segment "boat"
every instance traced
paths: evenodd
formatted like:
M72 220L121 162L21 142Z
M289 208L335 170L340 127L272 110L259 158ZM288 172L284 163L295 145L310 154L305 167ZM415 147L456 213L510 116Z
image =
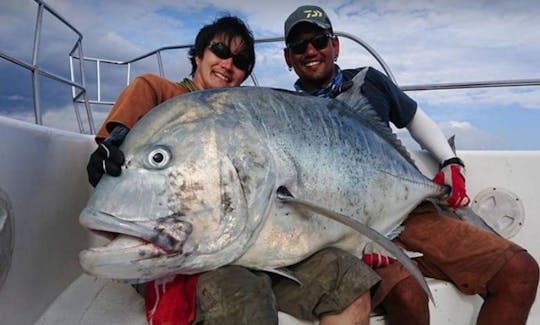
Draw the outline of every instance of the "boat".
M78 216L93 190L87 180L85 167L90 154L96 147L93 136L96 126L91 105L112 105L101 98L101 67L107 64L126 67L128 83L131 78L131 64L150 57L157 58L159 74L164 75L161 54L169 50L189 48L189 44L163 47L127 61L118 61L85 57L82 48L82 36L73 25L44 1L34 0L38 12L35 23L34 50L31 63L9 55L0 48L0 59L30 72L32 80L34 123L14 119L10 117L0 116L0 232L0 324L146 324L143 299L127 284L92 277L83 273L77 255L82 249L104 243L104 239L94 236L79 225ZM467 165L469 194L472 200L471 208L504 236L527 248L536 259L540 262L540 240L535 231L540 228L540 202L537 198L535 187L540 179L540 150L509 151L505 150L463 150L458 152ZM36 63L42 16L45 11L79 36L68 56L72 75L67 79L42 68ZM449 283L428 278L435 304L430 302L431 324L474 324L482 301L479 296L466 296L460 293ZM71 88L72 100L79 132L68 131L43 125L39 99L38 78L47 78ZM529 79L421 85L402 87L406 91L432 89L455 89L477 87L503 87L540 86L540 79ZM356 36L343 32L335 32L338 36L352 40L371 54L389 76L393 78L391 70L376 51ZM412 154L421 170L427 175L432 175L438 170L435 162L423 151L413 149ZM97 70L97 97L89 98L84 69L90 62ZM540 302L538 298L530 313L528 324L540 324ZM289 315L280 312L280 324L293 325L314 323L295 319ZM384 315L372 314L370 324L386 324ZM282 38L257 39L257 43L283 42ZM257 86L257 78L253 75L250 81Z

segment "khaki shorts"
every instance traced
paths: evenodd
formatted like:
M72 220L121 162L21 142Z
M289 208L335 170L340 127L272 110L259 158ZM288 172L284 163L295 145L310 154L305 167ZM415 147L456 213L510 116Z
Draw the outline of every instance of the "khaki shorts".
M342 250L335 248L327 248L322 250L303 261L289 268L302 283L301 285L289 279L281 277L274 282L273 288L279 310L287 313L297 318L308 320L315 320L327 315L338 314L364 293L370 291L380 280L378 275L358 258Z
M254 271L238 266L230 265L200 274L197 284L197 307L193 324L218 325L240 325L244 324L277 325L278 320L277 309L300 319L314 320L328 314L338 314L355 300L379 282L380 278L373 270L356 257L337 248L328 248L320 251L303 261L289 268L302 284L272 273ZM144 285L138 285L134 287L144 296Z
M404 230L394 242L410 251L423 253L422 257L414 259L424 276L451 282L462 292L469 295L476 294L484 295L486 291L486 284L502 267L513 256L524 249L505 239L467 223L441 215L432 203L425 202L412 211L404 224ZM382 280L372 300L373 306L377 306L397 283L412 275L399 263L395 263L376 270Z
M204 273L200 274L197 284L197 307L194 320L191 325L201 324L210 325L247 325L251 324L266 325L278 325L277 309L272 289L270 276L263 272L254 272L242 267L229 265Z

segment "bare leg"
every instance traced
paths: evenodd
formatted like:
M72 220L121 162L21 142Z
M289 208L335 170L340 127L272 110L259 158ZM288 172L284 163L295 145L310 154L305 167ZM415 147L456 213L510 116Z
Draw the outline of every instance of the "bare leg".
M367 292L361 296L354 301L346 308L339 314L335 315L330 315L322 317L319 324L322 325L369 325L369 317L371 309L371 301L370 294L371 293Z
M415 279L411 276L401 281L391 289L388 295L382 303L383 307L387 314L387 320L389 324L410 325L429 325L429 313L428 298L426 294Z
M535 299L539 278L539 270L538 265L531 255L523 251L513 256L487 284L487 295L480 311L477 324L503 324L507 325L520 324L525 324L531 307Z

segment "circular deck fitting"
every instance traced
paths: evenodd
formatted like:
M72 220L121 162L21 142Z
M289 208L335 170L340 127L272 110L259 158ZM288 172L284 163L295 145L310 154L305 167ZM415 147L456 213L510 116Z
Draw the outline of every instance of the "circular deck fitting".
M525 215L523 203L515 193L503 188L491 187L483 190L476 195L471 205L472 210L479 215L504 238L510 238L516 235L523 227Z
M7 277L8 272L11 264L12 255L13 251L13 224L11 214L11 206L9 202L7 194L0 189L0 290Z

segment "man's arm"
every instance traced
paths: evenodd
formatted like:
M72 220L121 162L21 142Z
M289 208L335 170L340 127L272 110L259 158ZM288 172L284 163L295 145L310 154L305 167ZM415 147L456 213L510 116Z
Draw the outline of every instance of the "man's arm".
M463 162L456 155L445 138L443 133L433 120L426 115L418 106L416 112L412 119L406 127L415 141L423 148L430 152L437 160L440 165L440 170L433 179L437 183L443 185L447 185L451 187L451 191L446 200L446 204L452 208L457 208L468 205L470 200L466 192L465 181L465 167Z
M437 161L440 164L449 159L455 157L455 154L450 146L441 130L431 118L418 106L416 112L412 119L406 127L415 141L424 149L431 153Z

